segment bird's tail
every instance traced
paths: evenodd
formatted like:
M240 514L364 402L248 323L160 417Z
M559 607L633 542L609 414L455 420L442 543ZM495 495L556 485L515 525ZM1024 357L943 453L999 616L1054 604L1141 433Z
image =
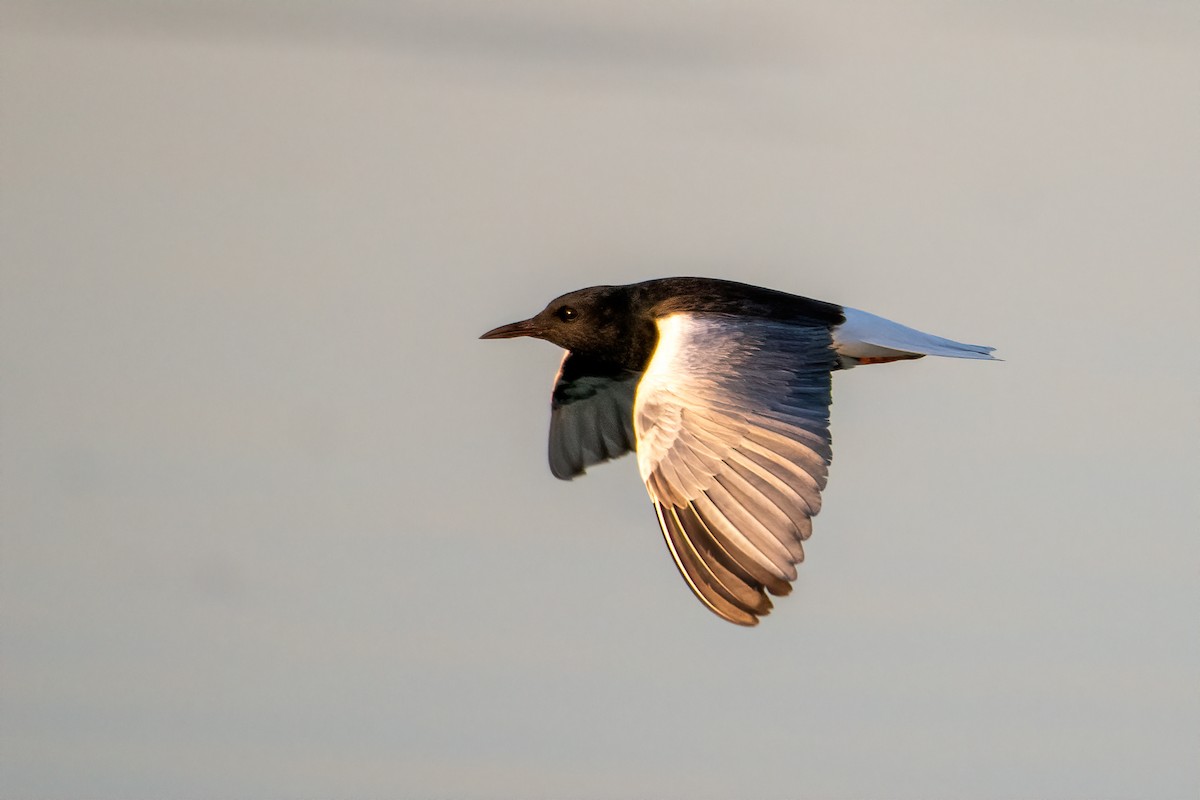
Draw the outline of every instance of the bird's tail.
M993 347L963 343L919 331L872 314L847 307L843 309L846 322L833 329L834 345L845 367L905 359L919 358L926 355L985 360L997 360L991 354Z

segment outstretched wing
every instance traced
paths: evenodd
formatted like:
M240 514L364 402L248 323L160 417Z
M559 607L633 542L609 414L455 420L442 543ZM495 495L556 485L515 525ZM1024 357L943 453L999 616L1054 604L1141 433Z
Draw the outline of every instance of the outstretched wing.
M819 511L831 456L829 425L831 371L839 365L828 327L707 313L678 313L658 320L659 343L636 392L634 414L639 470L655 506L668 547L686 581L703 604L728 621L752 626L772 608L767 594L786 595L796 577L795 565L803 560L802 541L811 534L811 518Z
M553 390L549 443L549 463L554 477L567 480L584 473L586 467L617 457L634 449L633 408L635 392L641 373L610 367L602 363L568 352L561 362Z

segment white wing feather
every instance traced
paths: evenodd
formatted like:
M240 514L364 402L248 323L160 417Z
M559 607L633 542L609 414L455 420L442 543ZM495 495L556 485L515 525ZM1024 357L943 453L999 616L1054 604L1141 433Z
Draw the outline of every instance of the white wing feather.
M831 454L828 427L831 371L838 365L828 328L710 313L678 313L658 320L659 344L637 388L633 411L639 470L654 503L670 551L689 586L711 610L735 623L751 626L772 607L766 593L787 594L803 554L802 542L811 532L810 518L818 512Z

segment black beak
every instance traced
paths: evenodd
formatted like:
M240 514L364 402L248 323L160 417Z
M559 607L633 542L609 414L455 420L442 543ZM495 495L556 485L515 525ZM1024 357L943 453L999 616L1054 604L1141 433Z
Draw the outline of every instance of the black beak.
M513 338L525 336L536 336L540 329L536 322L532 319L522 321L513 323L495 328L481 335L479 339L492 339Z

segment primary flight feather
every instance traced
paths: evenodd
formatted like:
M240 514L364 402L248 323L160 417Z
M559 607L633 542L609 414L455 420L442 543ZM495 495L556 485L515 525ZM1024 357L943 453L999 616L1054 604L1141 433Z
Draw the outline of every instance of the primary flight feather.
M706 607L729 622L752 626L773 607L769 595L788 595L826 483L831 456L829 419L833 370L931 355L990 360L992 347L965 344L921 332L855 309L740 283L704 278L669 278L622 286L594 286L558 297L533 318L490 330L481 339L536 336L566 349L552 393L549 450L550 469L559 479L571 479L590 466L634 450L668 548L687 584Z

